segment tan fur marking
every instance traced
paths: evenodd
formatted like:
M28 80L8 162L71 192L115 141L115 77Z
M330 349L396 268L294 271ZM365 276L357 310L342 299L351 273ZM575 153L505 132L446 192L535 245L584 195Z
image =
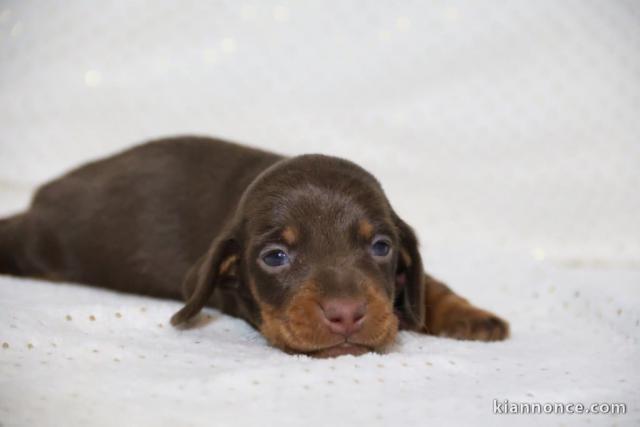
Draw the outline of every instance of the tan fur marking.
M238 259L238 255L232 255L224 260L220 265L219 272L220 275L229 275L233 274L235 269L234 268L236 263Z
M475 307L465 299L455 294L445 285L429 276L425 276L425 284L426 288L425 299L427 314L427 321L425 325L425 331L430 334L450 337L459 339L489 341L503 340L509 336L509 324L492 313Z
M358 234L365 239L369 240L373 237L373 233L374 229L373 225L367 220L365 219L361 219L358 223Z
M260 307L262 322L260 326L260 331L273 346L283 349L287 348L287 343L282 339L281 326L281 320L277 317L274 309L263 304L260 304Z
M400 255L402 258L402 260L406 267L411 267L412 263L412 259L411 257L405 248L401 248L400 251Z
M298 234L296 228L292 226L286 226L283 230L281 235L285 242L289 245L293 245L297 242L298 236Z
M356 335L358 342L375 348L378 350L382 350L391 345L394 341L398 331L399 325L398 319L393 310L393 305L386 295L372 284L366 283L367 306L367 324L363 330Z

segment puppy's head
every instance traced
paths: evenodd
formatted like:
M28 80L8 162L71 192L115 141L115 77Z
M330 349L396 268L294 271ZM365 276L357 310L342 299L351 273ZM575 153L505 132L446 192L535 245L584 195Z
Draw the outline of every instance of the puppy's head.
M259 311L257 326L272 344L286 351L322 357L382 350L393 342L400 321L404 327L420 329L424 321L422 268L414 232L394 212L375 178L363 169L345 160L319 155L307 155L281 161L257 177L244 193L236 215L225 231L191 270L187 278L193 289L185 307L173 316L172 322L177 325L191 318L204 306L216 287L227 281L237 282L238 289L245 289L250 301Z

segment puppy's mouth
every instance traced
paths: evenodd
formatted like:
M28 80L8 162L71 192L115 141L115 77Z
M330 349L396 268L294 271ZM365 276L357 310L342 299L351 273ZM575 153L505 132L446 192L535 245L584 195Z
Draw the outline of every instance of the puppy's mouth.
M317 358L331 358L340 356L345 355L349 355L358 356L374 350L367 346L352 343L348 342L343 342L343 343L311 352L309 356Z

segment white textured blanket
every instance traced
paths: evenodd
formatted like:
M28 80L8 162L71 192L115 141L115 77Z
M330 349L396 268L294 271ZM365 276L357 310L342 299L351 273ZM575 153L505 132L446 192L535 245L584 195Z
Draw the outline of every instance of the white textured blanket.
M242 321L208 311L212 318L198 329L178 332L168 325L168 317L181 306L177 303L124 295L83 287L1 277L0 282L0 416L3 426L114 425L151 426L256 425L312 426L382 425L581 425L588 420L593 425L633 425L640 421L639 331L640 301L637 290L638 272L592 268L558 269L544 263L528 264L511 258L469 258L469 250L446 256L438 264L443 274L466 286L457 287L473 300L498 311L512 322L513 338L501 343L463 342L402 332L396 347L388 355L347 356L326 360L289 356L267 346L263 338ZM494 415L494 399L516 402L626 403L628 415Z

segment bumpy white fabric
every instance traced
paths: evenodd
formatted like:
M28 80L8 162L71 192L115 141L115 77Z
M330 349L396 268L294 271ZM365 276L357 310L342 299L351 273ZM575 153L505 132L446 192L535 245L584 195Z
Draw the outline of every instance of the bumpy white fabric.
M640 420L640 221L640 83L640 7L633 1L439 2L158 2L154 1L46 2L4 1L0 11L0 215L25 209L33 187L74 165L152 137L188 133L223 136L286 154L321 152L351 158L379 177L398 213L418 231L428 269L475 302L511 320L514 336L503 344L470 343L403 332L391 354L318 360L281 354L242 321L208 310L212 321L196 330L176 331L166 321L179 304L65 284L0 277L0 426L92 425L476 425L584 425L637 425ZM533 402L626 402L627 415L494 415L492 399Z

